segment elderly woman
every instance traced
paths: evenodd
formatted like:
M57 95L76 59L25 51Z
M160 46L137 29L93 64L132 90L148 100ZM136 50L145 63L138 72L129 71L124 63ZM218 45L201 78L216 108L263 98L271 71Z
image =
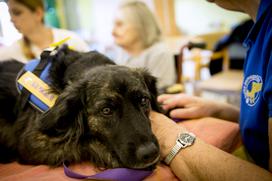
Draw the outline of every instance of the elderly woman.
M25 63L29 60L39 57L43 49L48 48L52 44L60 41L64 39L69 37L69 39L66 43L75 49L79 51L89 51L89 46L74 33L70 31L66 30L47 27L44 23L44 7L43 0L6 0L7 2L11 19L16 29L22 34L22 38L12 44L11 46L2 48L0 50L0 60L4 60L12 58Z
M152 75L158 78L158 88L161 89L174 84L176 79L175 74L174 56L170 52L166 47L161 40L161 31L153 15L146 5L142 2L136 1L131 1L121 4L116 15L114 27L112 33L116 44L122 48L122 52L117 58L117 63L131 67L145 67L150 71Z

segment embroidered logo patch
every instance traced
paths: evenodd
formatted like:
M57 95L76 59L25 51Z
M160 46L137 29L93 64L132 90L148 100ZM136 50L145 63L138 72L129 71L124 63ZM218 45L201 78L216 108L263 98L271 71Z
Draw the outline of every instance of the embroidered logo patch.
M243 88L243 92L246 104L250 106L254 106L258 100L260 96L260 92L262 88L263 83L262 78L258 75L252 75L248 77L247 77L245 81L244 80Z

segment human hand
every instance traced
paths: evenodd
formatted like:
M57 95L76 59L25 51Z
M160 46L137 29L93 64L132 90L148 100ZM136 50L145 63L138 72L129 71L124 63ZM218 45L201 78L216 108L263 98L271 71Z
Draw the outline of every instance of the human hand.
M239 112L240 114L239 108L229 104L217 101L214 101L198 97L188 95L180 93L181 94L164 94L159 96L158 98L158 102L163 104L162 108L165 110L170 110L170 114L169 112L170 117L174 118L185 119L195 119L205 117L214 117L222 119L231 121L236 122L239 120Z
M164 115L163 114L151 111L150 114L151 123L152 127L152 130L158 140L160 145L161 155L163 159L168 155L170 151L175 144L176 139L179 133L184 132L186 132L186 129L177 124L171 119Z
M162 104L162 108L165 110L170 110L169 114L171 118L190 119L194 119L204 117L215 116L218 111L218 103L212 101L197 97L184 94L180 93L182 94L164 94L159 96L158 98L158 102Z

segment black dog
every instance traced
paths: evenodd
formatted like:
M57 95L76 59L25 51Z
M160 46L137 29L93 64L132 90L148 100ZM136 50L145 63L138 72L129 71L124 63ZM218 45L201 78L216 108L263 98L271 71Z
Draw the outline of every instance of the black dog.
M53 166L61 165L65 161L72 163L79 163L83 161L89 161L99 167L111 168L122 167L141 169L154 167L159 160L159 145L151 130L149 115L150 109L159 110L156 100L157 93L156 88L156 80L147 71L140 69L132 69L122 66L115 65L110 59L96 52L80 53L64 47L58 51L55 55L45 52L41 55L41 59L51 59L52 64L49 71L51 91L60 94L54 106L43 114L28 104L23 110L20 105L21 98L15 87L15 82L17 74L24 65L16 61L9 61L0 63L0 162L16 161L26 164L45 164Z

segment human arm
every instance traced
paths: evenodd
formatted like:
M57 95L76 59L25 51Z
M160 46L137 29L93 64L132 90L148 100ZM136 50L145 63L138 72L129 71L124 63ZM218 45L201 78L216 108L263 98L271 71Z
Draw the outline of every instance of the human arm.
M260 180L261 177L263 181L264 180L272 180L272 174L263 169L250 163L235 157L223 151L205 143L199 139L197 137L193 145L181 150L174 158L170 164L171 169L176 175L178 177L183 180L251 180ZM170 119L163 115L155 112L151 112L150 116L152 125L152 129L158 140L160 145L161 151L161 155L163 160L175 144L176 139L178 134L186 131L183 127L179 126Z
M162 108L165 110L171 110L169 114L171 115L169 116L173 118L188 119L194 119L204 117L214 117L218 118L235 122L237 122L239 118L239 108L236 107L226 103L218 102L205 99L197 97L184 94L180 93L182 94L164 94L158 97L158 102L162 103Z

